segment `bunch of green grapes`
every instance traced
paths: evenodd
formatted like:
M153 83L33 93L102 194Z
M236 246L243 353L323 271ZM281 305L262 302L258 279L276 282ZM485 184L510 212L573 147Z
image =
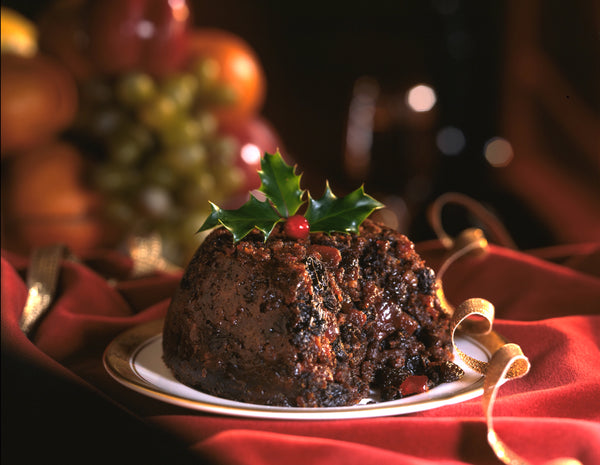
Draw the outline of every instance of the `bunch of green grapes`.
M127 234L160 233L164 252L171 261L182 264L201 241L196 232L210 212L209 201L221 202L237 190L243 182L244 175L234 162L238 147L233 138L219 134L217 121L211 111L215 106L227 104L233 97L227 88L219 87L212 78L211 63L205 60L198 62L188 70L159 80L147 74L135 72L109 79L90 81L82 89L82 108L76 129L97 151L91 181L105 197L105 212L108 220Z

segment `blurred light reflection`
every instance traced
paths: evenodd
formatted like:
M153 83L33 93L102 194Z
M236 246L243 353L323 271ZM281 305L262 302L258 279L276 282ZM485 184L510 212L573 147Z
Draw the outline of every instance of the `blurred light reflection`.
M436 103L437 99L435 92L431 87L423 84L421 84L411 88L408 92L406 98L406 102L411 109L416 112L426 112L432 109Z
M378 83L373 79L365 77L356 81L354 86L353 95L349 108L346 137L346 146L344 160L345 170L348 176L352 179L363 179L368 171L370 166L371 158L371 149L373 141L374 120L377 101L380 91Z
M136 32L139 37L143 39L149 39L153 37L155 33L155 26L152 22L145 20L141 20L136 26Z
M465 147L466 141L464 133L458 128L451 126L447 126L441 129L440 129L436 136L436 144L438 148L443 154L451 156L459 154Z
M261 151L259 147L253 144L249 143L244 145L241 149L241 153L240 155L242 159L246 164L253 165L259 163L261 158Z
M184 0L168 0L168 4L172 9L173 15L176 20L180 22L184 22L188 20L189 14L190 14L188 6Z
M484 155L487 161L494 167L505 167L512 161L514 154L512 146L507 140L501 137L494 137L485 144L484 151Z

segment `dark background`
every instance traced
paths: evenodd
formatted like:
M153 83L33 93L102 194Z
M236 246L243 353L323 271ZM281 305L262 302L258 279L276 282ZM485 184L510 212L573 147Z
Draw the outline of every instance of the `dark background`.
M435 237L423 215L428 204L444 192L457 191L476 198L499 216L521 248L540 247L556 243L557 239L516 192L507 189L498 179L501 169L491 167L483 157L484 146L491 138L503 135L501 110L507 39L510 35L507 19L524 6L514 1L426 0L422 1L336 1L222 0L216 1L190 0L195 26L226 29L242 37L254 48L265 70L267 81L267 97L261 113L276 129L289 156L298 163L306 187L319 197L327 178L338 195L346 193L365 182L366 191L386 203L399 204L399 214L407 213L399 228L417 242ZM411 86L421 83L429 84L437 93L437 103L425 122L399 121L385 131L375 134L370 170L359 179L349 177L343 168L348 108L356 80L366 76L374 78L381 87L383 102L401 98ZM600 91L598 87L600 38L592 15L599 12L591 0L579 0L565 4L557 0L535 3L545 42L543 46L593 111L600 109ZM465 146L457 155L449 156L441 153L434 142L438 130L448 126L459 128L465 136ZM13 0L2 3L35 19L46 2ZM559 163L569 167L576 158L571 147L565 145L561 150ZM578 174L589 178L598 168L587 160ZM454 226L457 231L469 224L461 219Z
M423 206L442 192L457 190L486 200L483 187L488 187L487 169L481 155L484 142L497 134L497 106L501 57L503 14L503 2L466 2L459 0L342 2L307 0L303 2L222 0L215 2L195 0L191 4L195 26L222 28L238 34L254 48L264 67L267 80L267 97L261 113L277 130L289 155L298 163L305 184L316 196L321 194L326 178L338 196L365 183L367 192L384 199L389 195L406 195L406 184L417 174L428 183L411 204L410 232L418 240L433 237L422 217ZM348 179L342 168L348 107L355 81L364 76L373 77L379 82L383 93L391 98L402 96L413 84L426 83L435 89L438 98L434 119L417 136L417 147L409 147L405 139L411 136L409 127L399 125L375 142L372 172L359 179ZM442 157L434 148L435 130L447 125L459 127L466 136L466 146L458 156ZM45 1L4 1L5 6L11 7L35 19L44 7ZM410 160L427 157L427 167L423 173L414 173ZM425 154L419 153L419 146L426 147ZM474 181L473 175L484 177Z
M504 13L501 2L427 1L321 2L314 0L299 3L273 1L245 2L226 0L217 5L195 2L196 25L222 27L243 36L254 48L264 64L267 77L267 97L263 113L279 132L289 153L298 163L309 189L319 196L327 177L335 192L348 192L364 182L367 191L386 203L389 195L403 197L411 215L405 227L415 241L433 237L423 217L425 206L442 192L459 191L487 201L484 192L489 190L489 172L481 154L485 141L498 134L497 108L499 95ZM399 122L388 131L375 135L372 170L358 179L350 179L343 170L346 125L349 105L355 81L365 75L378 81L385 99L400 98L414 84L426 83L435 89L438 99L432 121L416 132L410 124ZM466 146L458 156L443 157L434 146L436 130L447 125L459 127L466 136ZM417 192L411 192L412 178L426 182Z

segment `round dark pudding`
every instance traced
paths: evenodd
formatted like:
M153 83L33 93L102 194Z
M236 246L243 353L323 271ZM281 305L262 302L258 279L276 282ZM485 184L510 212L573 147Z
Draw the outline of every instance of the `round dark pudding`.
M395 399L411 393L406 381L412 386L424 384L423 389L460 377L460 369L453 364L449 328L450 317L441 306L436 294L434 273L415 252L413 243L404 235L366 219L357 234L313 233L305 240L290 239L279 224L266 242L260 232L253 232L235 244L225 228L215 229L201 245L189 264L168 309L163 332L164 361L180 382L215 396L257 404L308 407L342 406L355 404L374 393L382 400Z

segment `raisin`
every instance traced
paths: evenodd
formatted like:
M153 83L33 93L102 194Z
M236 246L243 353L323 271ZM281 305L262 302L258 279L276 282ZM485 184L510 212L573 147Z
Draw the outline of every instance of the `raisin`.
M409 358L406 363L406 368L410 370L414 375L419 375L424 373L425 371L423 360L421 356L417 355L416 355Z
M460 379L464 376L464 372L459 366L454 363L450 361L444 361L439 363L433 363L428 367L427 374L433 382L435 384L445 383L450 382L456 381Z
M401 397L399 388L402 384L411 374L409 371L401 368L395 368L385 367L377 371L375 378L375 388L379 389L382 402L397 399Z
M441 381L445 383L450 382L456 381L460 379L464 376L464 372L459 366L452 362L448 361L444 361L441 365L441 372L440 370L441 377Z
M418 282L418 289L421 293L428 294L432 294L434 289L435 279L435 274L433 270L427 266L423 268L416 271Z

